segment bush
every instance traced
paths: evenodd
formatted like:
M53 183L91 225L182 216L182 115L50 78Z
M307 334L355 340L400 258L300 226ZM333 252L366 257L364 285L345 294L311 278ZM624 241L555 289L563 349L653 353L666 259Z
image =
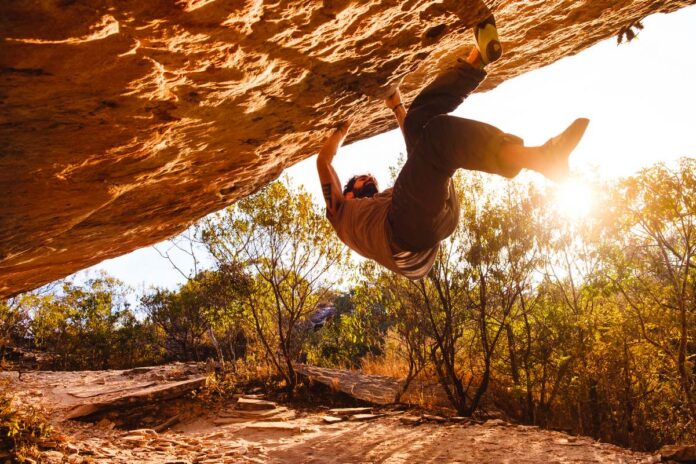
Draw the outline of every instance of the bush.
M0 457L3 457L2 450L6 450L14 461L19 463L26 462L30 458L37 458L39 454L39 447L41 443L54 438L53 429L40 409L30 406L21 410L16 407L14 398L6 389L7 382L0 383L0 390L4 393L0 393Z

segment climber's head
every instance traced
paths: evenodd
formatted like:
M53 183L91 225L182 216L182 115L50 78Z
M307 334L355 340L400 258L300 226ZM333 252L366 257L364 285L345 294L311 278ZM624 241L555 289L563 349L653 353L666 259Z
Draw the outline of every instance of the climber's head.
M370 198L379 192L377 180L370 174L363 174L365 175L354 176L348 181L344 188L343 193L345 199L364 198Z

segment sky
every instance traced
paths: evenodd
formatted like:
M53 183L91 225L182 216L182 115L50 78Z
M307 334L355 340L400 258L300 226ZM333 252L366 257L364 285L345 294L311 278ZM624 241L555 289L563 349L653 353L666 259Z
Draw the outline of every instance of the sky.
M696 6L689 6L669 15L657 14L643 20L644 28L632 42L617 46L615 38L599 43L575 56L565 58L553 64L507 81L490 91L472 95L452 114L486 122L523 138L528 146L540 144L560 132L577 117L586 117L592 120L584 138L570 157L571 169L579 173L591 171L605 178L623 177L660 161L670 162L684 156L696 157ZM123 281L139 292L153 286L175 289L186 279L151 246L105 261L79 273L77 281L103 271ZM344 183L352 175L368 171L375 175L383 188L390 186L389 167L394 165L405 148L400 132L396 130L340 148L333 165ZM323 204L314 155L286 170L293 183L303 185L319 204ZM170 250L178 266L187 272L191 265L190 258L164 242L156 246L162 251ZM532 174L524 177L539 182Z

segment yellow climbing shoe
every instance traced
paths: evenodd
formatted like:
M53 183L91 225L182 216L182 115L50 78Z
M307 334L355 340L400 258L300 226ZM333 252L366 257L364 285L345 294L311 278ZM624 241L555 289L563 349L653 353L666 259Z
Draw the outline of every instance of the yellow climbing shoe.
M498 59L502 56L502 47L500 43L495 22L494 16L491 15L480 23L475 26L474 30L474 34L477 48L479 51L483 64L486 65Z

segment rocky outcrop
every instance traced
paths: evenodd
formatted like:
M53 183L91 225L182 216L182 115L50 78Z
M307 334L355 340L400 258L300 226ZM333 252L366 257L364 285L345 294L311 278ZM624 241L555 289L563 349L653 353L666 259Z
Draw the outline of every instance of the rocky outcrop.
M192 392L205 385L206 377L199 377L194 379L158 384L154 383L142 385L136 385L129 391L121 391L117 393L113 391L108 391L103 394L90 392L90 397L94 396L98 399L81 404L73 409L65 418L74 419L86 417L106 411L131 408L150 403L178 398ZM73 396L80 397L80 392L74 392Z
M171 237L197 219L259 189L292 164L315 153L327 129L345 117L355 118L349 143L396 127L379 99L392 84L402 80L406 103L427 80L466 51L471 44L470 27L485 15L485 5L475 0L421 0L387 1L316 0L269 2L258 0L4 0L0 6L0 264L0 297L27 290L98 262ZM492 68L482 90L490 89L505 80L576 53L652 13L673 11L695 1L669 0L575 1L510 0L488 2L497 16L507 55Z
M379 405L387 405L398 403L413 405L422 405L426 404L432 407L451 409L451 405L444 391L438 383L415 381L411 381L407 384L402 380L380 375L365 374L360 371L325 368L302 364L296 364L295 369L298 374L306 378L311 382L317 382L325 385L335 391L339 391L360 400Z
M668 445L660 449L660 453L663 460L668 461L691 463L696 462L696 445L686 445L682 446L676 445Z

